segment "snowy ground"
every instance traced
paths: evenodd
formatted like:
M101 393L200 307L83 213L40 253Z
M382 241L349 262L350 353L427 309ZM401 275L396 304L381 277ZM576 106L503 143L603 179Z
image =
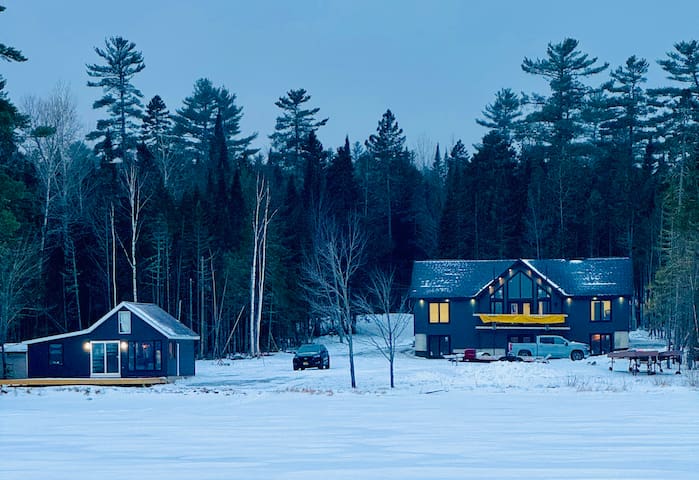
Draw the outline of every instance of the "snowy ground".
M197 363L197 376L168 385L145 388L6 388L0 396L0 479L121 479L133 476L175 479L490 479L534 478L539 479L699 479L699 376L696 371L675 375L672 369L653 376L628 374L626 362L617 362L612 372L605 356L580 362L554 360L549 363L452 364L448 361L415 358L406 341L396 361L396 389L388 389L388 364L362 334L356 337L357 390L351 390L346 346L330 338L323 339L331 353L331 370L292 371L289 352L258 359ZM634 341L649 343L639 335Z

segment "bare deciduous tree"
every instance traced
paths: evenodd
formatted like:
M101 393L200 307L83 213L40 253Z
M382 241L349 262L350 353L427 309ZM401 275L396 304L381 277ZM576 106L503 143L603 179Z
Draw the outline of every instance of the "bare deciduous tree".
M67 328L68 317L77 318L77 327L82 329L76 253L76 244L83 221L82 214L84 180L90 169L89 161L85 146L78 143L81 127L77 114L76 100L66 85L58 84L48 98L26 97L23 102L23 110L29 120L30 128L24 147L36 173L42 194L42 220L40 242L40 252L43 257L56 248L61 252L66 270L61 274L68 280L63 283L65 302L63 308L63 328Z
M370 278L367 296L360 299L359 303L368 320L377 328L378 335L371 335L368 340L376 347L389 363L390 377L390 387L394 389L394 365L398 341L410 323L410 315L405 313L406 298L402 298L398 301L395 290L394 271L389 272L375 271Z
M123 174L123 181L127 196L130 230L129 248L127 249L123 243L121 243L131 270L133 302L138 302L137 270L138 264L136 252L143 221L142 217L142 213L151 196L149 193L145 192L146 180L147 175L141 174L133 162L129 165L124 167Z
M352 388L356 388L352 326L353 313L356 307L356 303L351 291L351 281L363 263L366 239L360 227L359 217L351 215L344 226L337 225L329 216L323 217L317 224L312 253L308 255L303 269L305 289L311 312L321 318L336 320L346 338L349 352L351 384Z
M7 245L0 245L0 354L2 366L1 378L5 378L6 372L6 362L4 346L13 327L30 305L33 305L35 300L32 296L32 284L37 278L39 274L41 261L38 252L38 246L28 240Z
M268 227L276 212L270 212L270 196L269 185L262 179L258 178L257 181L255 209L253 215L253 251L250 281L250 323L249 327L250 351L250 356L257 356L261 355L260 340L263 302L264 297Z

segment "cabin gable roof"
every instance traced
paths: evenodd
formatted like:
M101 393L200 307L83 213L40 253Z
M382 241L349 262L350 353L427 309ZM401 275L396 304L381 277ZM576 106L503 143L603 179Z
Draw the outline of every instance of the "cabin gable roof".
M108 321L117 312L125 308L134 314L157 331L169 339L174 340L199 340L199 335L187 327L161 308L154 304L127 302L123 301L103 316L91 326L83 330L29 340L22 343L27 344L31 344L90 334L101 325Z

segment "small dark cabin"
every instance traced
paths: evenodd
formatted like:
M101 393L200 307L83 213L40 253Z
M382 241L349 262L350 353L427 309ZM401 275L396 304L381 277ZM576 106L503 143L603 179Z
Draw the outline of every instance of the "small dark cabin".
M632 261L628 258L590 258L586 259L439 260L414 262L410 294L413 304L416 356L437 357L472 347L495 355L504 354L508 342L527 342L542 334L555 334L590 345L593 354L601 354L628 347L633 299Z
M200 339L198 335L158 306L153 304L122 302L88 328L80 331L29 340L24 342L27 346L28 378L92 378L113 377L122 378L195 376L195 362L196 342Z

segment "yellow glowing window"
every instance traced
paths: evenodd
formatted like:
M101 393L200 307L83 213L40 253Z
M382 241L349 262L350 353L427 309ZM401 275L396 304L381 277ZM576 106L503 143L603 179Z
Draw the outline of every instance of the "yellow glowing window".
M611 321L611 300L591 300L591 321Z
M429 323L449 323L449 302L440 302L438 303L429 303Z

